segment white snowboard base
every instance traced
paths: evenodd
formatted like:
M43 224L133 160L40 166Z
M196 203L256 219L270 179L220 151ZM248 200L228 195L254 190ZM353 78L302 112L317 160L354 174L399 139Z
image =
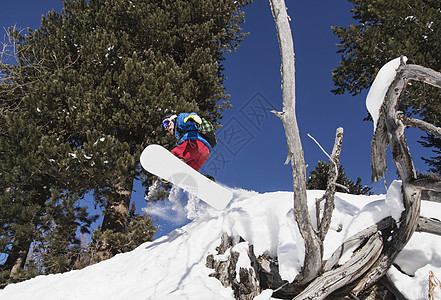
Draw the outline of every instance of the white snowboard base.
M211 206L219 210L224 209L232 199L233 193L217 183L209 179L192 168L179 159L166 149L159 145L153 144L146 147L141 154L140 161L144 169L151 173L168 181L194 195Z

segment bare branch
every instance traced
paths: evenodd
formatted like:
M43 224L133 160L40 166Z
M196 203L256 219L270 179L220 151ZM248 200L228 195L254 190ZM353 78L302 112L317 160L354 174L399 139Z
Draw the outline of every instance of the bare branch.
M331 156L327 153L317 140L308 133L307 136L311 138L319 147L326 156L331 160L332 160Z
M431 178L425 177L413 180L410 183L415 189L420 190L426 190L438 192L441 192L441 183L439 180Z
M432 218L422 217L420 215L417 226L415 231L429 233L441 236L441 221L437 219Z
M380 114L380 120L378 121L376 130L371 143L371 159L372 177L372 181L376 182L377 181L384 176L387 168L386 157L386 150L389 144L389 137L388 137L386 125L383 119L383 114Z
M413 162L409 152L404 134L404 126L403 122L397 119L397 109L400 97L410 79L425 82L435 86L441 87L441 74L432 70L422 67L411 65L407 66L401 65L397 70L395 78L389 87L383 104L381 108L378 124L372 143L372 172L373 180L383 176L386 168L385 157L385 150L389 143L393 158L398 174L402 180L403 202L405 209L402 214L400 220L400 226L391 232L391 238L385 241L383 253L375 264L357 285L353 291L356 295L361 292L384 276L398 254L405 246L416 228L418 223L421 200L421 188L416 187L415 182L417 177Z
M363 275L365 271L369 269L374 263L380 254L382 249L382 239L380 234L376 233L370 237L367 243L347 262L342 266L334 270L325 273L315 280L301 293L293 299L313 299L315 300L324 299L333 292L358 278Z
M323 269L324 272L330 271L338 262L341 257L349 250L359 247L365 240L377 232L385 229L392 226L394 221L391 217L387 217L376 224L369 227L359 232L348 239L344 243L338 247L325 263Z
M441 128L435 126L422 120L417 119L405 116L404 114L400 113L399 113L397 117L398 119L402 121L404 125L414 127L430 133L436 136L441 138Z
M277 110L272 110L271 113L272 113L277 116L277 117L282 118L283 114L283 112L275 111Z
M335 206L334 203L334 197L336 190L336 183L338 176L339 160L341 152L342 143L343 137L343 128L339 127L336 131L335 140L333 150L329 159L329 168L328 181L327 188L324 195L321 199L325 199L325 205L324 210L323 217L320 221L319 214L320 216L320 205L316 206L318 219L317 218L318 230L318 235L321 241L323 242L328 231L331 222L332 214Z
M371 160L372 170L372 180L376 181L385 175L386 167L386 147L391 144L392 154L395 155L394 161L402 166L396 168L403 171L407 169L406 174L400 174L401 179L414 177L414 169L412 160L408 152L406 143L403 132L403 122L397 119L396 109L399 101L400 96L410 80L414 80L422 82L441 88L441 73L435 71L431 69L416 65L408 64L410 65L402 65L397 69L397 73L395 78L388 90L385 100L380 111L380 117L378 121L377 126L372 142ZM406 164L410 169L404 167Z
M441 73L425 67L418 65L409 64L401 67L403 73L402 76L408 80L412 80L426 83L435 87L441 88Z

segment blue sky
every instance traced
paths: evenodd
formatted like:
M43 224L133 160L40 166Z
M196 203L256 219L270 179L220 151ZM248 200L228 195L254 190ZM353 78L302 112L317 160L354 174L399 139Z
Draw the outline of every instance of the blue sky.
M370 146L373 133L373 124L362 120L368 115L364 104L367 90L358 96L344 95L335 95L330 92L334 87L332 80L332 70L339 64L340 56L336 45L339 41L330 28L335 25L346 26L355 22L350 11L353 5L345 0L326 1L312 0L288 0L286 3L290 17L294 41L296 64L296 111L308 172L313 170L319 160L329 161L324 154L307 134L311 134L330 154L332 150L336 128L344 127L344 136L341 157L341 162L350 179L362 178L362 183L372 186L375 193L385 193L384 182L371 183ZM228 162L217 176L221 182L231 186L253 189L260 192L280 190L292 190L291 165L283 165L286 158L286 142L284 130L280 120L271 114L265 115L259 103L265 103L265 107L273 107L279 111L282 107L280 57L276 30L268 1L258 0L246 9L246 22L243 26L244 30L250 32L250 36L245 39L236 53L228 56L225 65L228 78L225 84L234 107L225 113L223 123L225 127L247 128L250 132L243 131L246 138L251 133L250 142L234 156L221 146L217 150L226 156ZM418 170L425 171L426 167L420 158L425 149L415 142L420 133L415 130L409 130L409 146ZM397 177L392 160L388 163L387 184ZM218 137L228 139L221 131ZM255 115L261 115L258 121Z
M224 83L234 108L225 111L222 123L224 127L218 131L218 144L210 159L203 168L204 172L214 175L218 181L231 187L238 187L263 192L292 190L291 165L284 165L287 151L285 134L281 121L268 111L272 109L281 110L282 106L280 63L280 54L275 25L270 9L269 1L255 0L253 4L246 8L246 22L242 26L245 32L250 32L250 36L246 37L236 53L228 54L224 63L227 79ZM362 120L366 116L365 99L367 91L354 97L349 95L333 95L332 71L339 63L340 55L336 53L338 40L331 30L331 26L337 25L346 26L355 22L350 11L352 4L345 0L324 1L316 0L286 0L294 41L296 64L296 111L308 172L313 170L319 160L329 161L318 147L307 135L309 133L330 153L332 149L336 128L344 127L344 135L341 162L350 179L362 178L362 183L372 186L375 193L385 193L384 182L372 183L370 179L370 145L373 132L373 124ZM60 11L63 3L58 0L17 0L4 2L0 11L0 29L16 24L22 28L39 26L42 15L53 9ZM410 149L417 169L423 172L427 169L419 157L424 153L427 157L428 152L415 142L420 132L411 129L407 135ZM388 186L396 177L394 164L389 160L387 178ZM134 196L138 208L144 206L143 192L138 189Z

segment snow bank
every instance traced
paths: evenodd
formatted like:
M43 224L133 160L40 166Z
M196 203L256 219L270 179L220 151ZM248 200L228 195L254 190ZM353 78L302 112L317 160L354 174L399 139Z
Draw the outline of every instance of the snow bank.
M278 256L281 275L284 279L291 280L295 278L302 266L304 258L304 245L293 216L293 194L289 192L278 192L262 194L243 190L234 190L234 200L225 211L215 211L198 202L197 218L188 224L155 241L143 244L131 252L118 255L111 259L78 271L46 276L40 276L25 282L10 285L0 292L0 299L18 300L29 299L62 300L79 299L132 299L197 299L234 299L232 288L225 288L217 279L208 276L214 271L206 267L206 258L208 254L217 254L216 248L220 243L221 233L226 232L238 242L240 236L247 241L235 246L232 250L240 254L238 267L247 267L250 263L246 253L251 243L257 256L267 251L273 256ZM399 186L399 182L393 182L389 195L359 196L337 193L335 203L335 208L329 233L325 240L325 260L344 241L355 233L388 216L401 214L402 206L401 197L394 192ZM427 299L429 270L441 279L441 238L433 235L415 233L410 242L395 261L407 275L393 268L388 273L394 282L408 299ZM441 219L440 203L423 202L421 211L422 215ZM322 196L323 191L308 191L308 198L311 216L315 216L313 210L315 199ZM257 299L271 299L271 290L262 291ZM174 202L183 202L185 194L181 193L179 200L175 194ZM194 215L193 208L186 208Z

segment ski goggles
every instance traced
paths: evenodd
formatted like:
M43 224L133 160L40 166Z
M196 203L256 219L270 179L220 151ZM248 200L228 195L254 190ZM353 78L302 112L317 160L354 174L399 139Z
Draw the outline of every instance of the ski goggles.
M166 130L171 124L176 117L176 115L174 115L170 117L163 120L161 126L162 124L162 127Z

